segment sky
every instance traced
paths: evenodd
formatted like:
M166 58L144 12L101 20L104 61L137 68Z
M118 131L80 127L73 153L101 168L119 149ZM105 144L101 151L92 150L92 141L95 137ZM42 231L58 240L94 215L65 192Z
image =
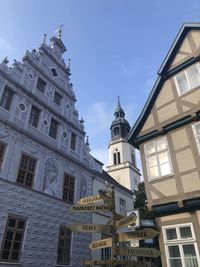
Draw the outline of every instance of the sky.
M71 79L77 99L76 106L80 117L84 118L86 135L88 135L92 155L107 165L108 161L108 146L110 139L110 126L114 117L114 113L117 103L117 97L120 97L121 104L126 114L126 118L132 127L139 116L156 79L158 71L179 30L184 22L200 22L200 0L194 0L111 0L0 0L0 62L7 56L11 65L14 59L21 60L27 50L37 49L42 42L43 34L47 33L47 40L54 35L59 24L64 24L62 40L68 50L64 56L65 60L71 59ZM140 168L139 158L137 164Z

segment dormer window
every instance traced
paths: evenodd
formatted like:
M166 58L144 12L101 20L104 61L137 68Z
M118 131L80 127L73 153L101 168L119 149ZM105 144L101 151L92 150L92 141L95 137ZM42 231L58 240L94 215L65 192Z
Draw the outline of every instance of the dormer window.
M47 86L46 82L44 82L39 76L38 78L37 84L36 88L43 93L45 92L46 84Z
M193 89L200 85L200 65L198 64L196 64L192 66L174 77L174 79L179 96L180 96Z
M50 69L53 76L54 77L58 77L58 74L55 68L52 68Z

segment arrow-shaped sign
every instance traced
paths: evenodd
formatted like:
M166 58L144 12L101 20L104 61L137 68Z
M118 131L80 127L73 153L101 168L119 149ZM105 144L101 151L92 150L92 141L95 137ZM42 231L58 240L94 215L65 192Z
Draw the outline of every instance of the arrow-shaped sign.
M131 232L119 233L119 242L124 242L132 240L138 240L151 239L158 235L158 232L151 228L147 228L147 229L140 230L136 230L133 232Z
M134 212L134 215L133 213L127 217L121 219L116 222L116 227L117 229L123 227L125 227L129 225L134 224L137 218L137 216Z
M137 247L139 248L119 248L117 249L117 253L120 255L126 256L130 256L147 257L154 257L152 258L160 256L160 251L156 249L152 248L143 248Z
M111 247L112 245L112 239L111 237L109 238L104 239L100 240L94 241L89 245L89 248L93 250L98 249L106 248L107 247Z
M117 265L128 266L126 265L133 267L149 267L149 266L148 262L144 261L139 261L141 262L136 261L126 260L120 260L112 259L110 260L84 260L83 263L85 265L92 266L96 265L103 266L113 266Z
M106 233L110 233L110 226L108 225L92 224L81 224L76 223L72 224L68 226L72 231L77 232L91 232Z
M87 204L101 201L102 199L100 195L94 195L96 196L91 196L83 198L82 198L76 203L81 204Z
M111 210L111 206L109 205L73 205L70 210L74 211L75 212L106 212Z

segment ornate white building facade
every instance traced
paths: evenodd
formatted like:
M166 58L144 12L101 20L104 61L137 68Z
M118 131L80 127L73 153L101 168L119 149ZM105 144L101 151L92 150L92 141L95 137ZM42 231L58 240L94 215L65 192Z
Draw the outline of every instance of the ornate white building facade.
M22 62L14 61L13 67L8 67L8 61L6 57L0 65L0 249L0 266L26 266L44 267L73 265L80 266L83 259L91 258L88 246L92 239L92 235L80 233L73 233L66 227L72 222L92 223L92 214L86 213L73 213L68 210L76 201L85 196L93 194L94 181L103 181L107 179L102 169L102 164L91 156L88 142L85 139L83 119L79 120L78 112L75 107L75 96L70 79L70 65L66 66L63 56L66 49L61 39L61 31L57 37L53 36L50 40L50 44L46 44L46 37L37 52L34 48L31 52L26 52ZM121 194L126 191L127 205L131 209L131 192L116 184Z

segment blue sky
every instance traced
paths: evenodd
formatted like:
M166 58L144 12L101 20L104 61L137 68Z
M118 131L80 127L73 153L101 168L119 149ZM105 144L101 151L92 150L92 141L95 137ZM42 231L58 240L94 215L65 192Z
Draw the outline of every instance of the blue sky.
M76 106L79 112L79 116L84 118L86 131L89 136L91 153L107 165L108 145L110 138L110 126L113 119L118 95L127 117L132 127L140 112L157 77L157 72L181 26L185 22L200 22L200 0L142 0L138 1L134 0L59 0L55 1L47 0L0 0L0 61L7 55L11 64L14 59L21 60L26 50L31 50L39 47L45 32L48 40L54 34L55 30L60 23L64 24L62 39L68 50L65 55L65 59L71 58L72 62L71 66L71 79L77 99Z

